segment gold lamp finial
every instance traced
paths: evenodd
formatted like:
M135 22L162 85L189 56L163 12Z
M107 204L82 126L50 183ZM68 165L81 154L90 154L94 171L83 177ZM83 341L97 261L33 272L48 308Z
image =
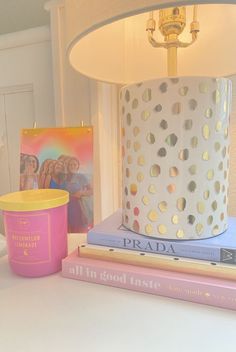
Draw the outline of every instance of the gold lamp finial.
M187 43L183 42L178 39L179 36L183 31L186 25L186 11L185 7L177 7L159 10L159 21L158 26L160 31L164 37L164 42L159 42L154 39L153 33L156 27L156 22L153 17L153 12L151 12L147 24L148 39L153 47L161 47L167 49L168 61L168 76L177 76L177 48L184 48L189 46L195 42L197 38L197 34L199 31L199 24L197 20L197 5L195 5L193 12L193 20L190 26L190 33L192 34L192 38L191 42Z

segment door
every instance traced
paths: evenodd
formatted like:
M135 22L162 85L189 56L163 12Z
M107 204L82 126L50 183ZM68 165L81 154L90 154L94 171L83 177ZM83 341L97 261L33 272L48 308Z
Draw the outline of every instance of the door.
M35 120L34 113L34 103L33 90L31 85L20 87L14 87L0 90L0 170L1 174L0 191L1 195L9 192L18 191L19 189L20 152L20 132L22 128L32 128ZM0 232L3 232L3 223L1 215L0 224Z

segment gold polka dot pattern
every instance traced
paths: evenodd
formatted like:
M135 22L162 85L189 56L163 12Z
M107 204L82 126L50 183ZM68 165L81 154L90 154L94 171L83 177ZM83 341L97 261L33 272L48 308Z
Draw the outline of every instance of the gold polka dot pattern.
M166 226L164 224L160 224L159 226L158 224L158 232L162 235L166 234L167 230Z
M158 206L161 212L166 212L167 210L167 202L165 201L161 201L163 202L160 202Z
M122 125L123 207L123 225L132 230L143 235L166 239L173 239L180 240L205 238L217 235L227 228L229 145L228 135L231 82L226 79L216 78L182 77L177 79L163 79L145 82L124 87L120 96L120 108L122 120Z
M158 217L157 212L158 211L152 210L148 213L148 216L147 216L149 220L153 222L157 221Z

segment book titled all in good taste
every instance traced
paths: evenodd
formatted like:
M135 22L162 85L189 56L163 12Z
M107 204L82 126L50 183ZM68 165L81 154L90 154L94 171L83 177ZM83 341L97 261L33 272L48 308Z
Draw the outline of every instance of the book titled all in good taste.
M66 278L74 279L94 283L147 293L203 304L236 310L236 283L233 281L183 273L179 273L165 270L153 269L132 265L123 264L81 257L75 249L69 256L62 260L62 276Z
M186 241L163 240L151 237L149 238L125 229L121 224L122 214L121 210L119 210L89 231L87 237L87 242L91 244L121 248L132 250L172 255L205 260L221 262L232 264L236 264L236 218L229 218L228 225L228 229L221 235L207 239Z

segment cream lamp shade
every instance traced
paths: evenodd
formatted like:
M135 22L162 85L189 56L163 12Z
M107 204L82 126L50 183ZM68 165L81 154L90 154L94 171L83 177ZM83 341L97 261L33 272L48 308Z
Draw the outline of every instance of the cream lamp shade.
M67 53L71 65L83 74L98 80L126 85L120 91L120 113L122 120L123 191L122 195L123 225L131 230L143 235L176 240L205 238L215 236L225 231L228 225L227 218L229 161L229 120L231 104L231 81L225 77L236 72L236 48L233 42L236 31L236 1L201 1L197 13L197 19L200 24L200 32L194 44L186 48L178 48L178 76L167 77L167 57L166 50L152 47L147 38L146 23L152 10L152 17L157 16L155 10L170 7L174 9L179 6L186 6L187 28L194 17L193 6L194 1L142 0L117 1L107 0L94 1L66 0ZM179 37L184 44L192 40L186 28ZM160 33L155 34L159 42L163 40Z
M65 0L66 6L67 52L71 65L81 73L92 78L103 81L123 84L127 84L154 78L167 76L166 63L166 50L154 48L148 43L146 29L146 22L148 18L148 11L164 7L171 7L179 5L186 5L188 21L192 20L192 6L187 6L194 3L194 1L142 0L127 0L123 1L111 0L88 1L72 0ZM198 20L200 24L200 30L199 37L196 43L190 47L178 50L178 76L190 75L203 76L223 76L235 73L236 63L236 47L233 42L236 31L236 6L233 5L236 1L221 1L199 1L203 5L198 5ZM188 23L182 36L183 40L189 40ZM219 3L214 5L209 3Z

